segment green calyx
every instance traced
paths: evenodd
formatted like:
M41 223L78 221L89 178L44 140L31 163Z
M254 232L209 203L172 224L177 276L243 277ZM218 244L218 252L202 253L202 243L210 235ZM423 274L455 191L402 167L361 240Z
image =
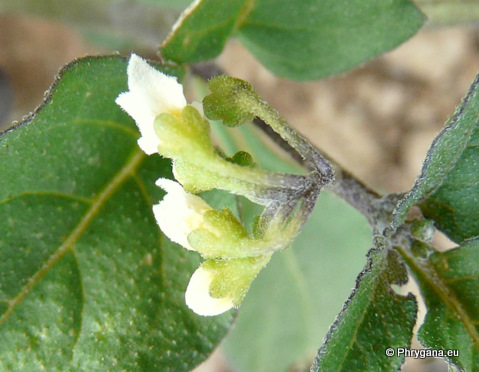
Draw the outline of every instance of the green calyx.
M228 259L248 256L248 247L251 243L251 239L243 226L227 207L220 211L216 210L207 211L204 215L204 228L198 229L191 232L188 236L188 243L205 258L217 258Z
M156 117L154 124L155 131L161 142L158 148L158 152L165 157L176 159L181 159L205 162L209 161L215 157L215 150L210 138L210 124L192 105L188 105L182 110L181 115L177 115L170 113L163 113Z
M239 306L248 290L251 283L262 269L264 268L271 258L271 254L261 256L226 260L216 260L212 259L204 262L201 267L213 273L214 279L210 286L210 296L214 298L231 298L234 306Z
M175 160L174 167L174 174L176 179L182 184L186 191L193 193L198 193L216 188L225 190L248 197L255 195L258 188L255 183L261 183L264 178L263 172L259 170L251 173L251 168L238 165L230 162L217 155L207 162L197 161L193 162L182 159Z
M210 136L210 123L198 111L195 107L188 105L179 113L162 113L155 120L154 125L156 133L160 141L158 151L160 155L174 160L174 170L175 178L182 184L186 191L193 193L198 193L216 188L228 190L234 193L252 197L256 194L257 184L263 184L268 173L257 168L250 154L241 150L229 158L223 155L213 146Z
M249 235L247 231L229 209L225 208L221 211L213 210L208 211L203 215L204 223L203 227L192 231L188 236L188 241L191 246L205 258L210 259L224 259L228 260L233 259L256 258L287 248L300 230L296 216L285 226L278 224L269 225L265 230L258 230L256 221L253 226L254 231L253 236Z

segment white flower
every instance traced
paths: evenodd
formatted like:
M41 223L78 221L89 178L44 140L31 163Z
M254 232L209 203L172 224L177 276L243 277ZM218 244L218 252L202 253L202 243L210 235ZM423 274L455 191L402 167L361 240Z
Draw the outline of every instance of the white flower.
M165 235L172 241L177 243L190 250L194 250L188 242L187 237L191 231L204 227L204 220L203 216L205 212L212 209L203 199L195 195L186 192L180 184L168 179L161 178L157 180L156 185L168 192L159 204L153 206L153 211L158 224Z
M190 250L193 250L188 241L187 236L194 230L205 227L204 213L213 209L204 200L197 196L186 192L180 184L174 181L167 179L161 178L157 180L156 184L165 190L167 193L161 202L157 205L153 205L153 211L158 224L165 235L172 241L177 243ZM232 308L234 301L230 298L213 298L210 294L210 286L216 276L213 272L200 266L192 276L188 285L185 295L186 304L197 314L205 316L211 316L220 314Z
M218 315L234 307L232 298L213 298L210 294L210 286L215 277L212 272L204 268L200 267L195 271L190 280L185 295L185 300L188 307L199 315L206 316L213 316Z
M146 61L134 54L132 54L129 61L127 70L129 91L120 94L116 99L116 103L134 119L141 133L141 137L138 141L138 144L143 151L149 155L156 153L160 140L156 134L154 128L154 121L156 117L162 113L170 113L174 114L180 112L186 105L186 101L181 84L177 82L176 78L166 75L149 65Z

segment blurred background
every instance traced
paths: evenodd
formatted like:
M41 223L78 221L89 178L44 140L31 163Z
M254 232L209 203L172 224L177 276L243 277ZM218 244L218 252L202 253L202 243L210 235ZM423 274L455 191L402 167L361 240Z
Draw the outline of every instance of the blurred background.
M231 40L217 62L229 74L250 81L262 96L296 127L333 158L375 188L389 192L406 190L415 179L431 141L451 114L479 70L479 30L473 26L436 28L429 26L397 49L348 73L313 82L299 83L275 77L258 63L239 42ZM176 9L167 9L162 12L161 27L145 31L146 40L121 42L121 36L100 37L82 32L88 25L62 21L37 15L20 15L20 8L13 12L3 12L0 2L0 128L4 129L31 112L40 104L55 75L62 66L76 58L87 55L119 52L127 56L131 50L154 59L159 40L163 40L180 11ZM116 27L141 34L141 30L131 30L119 14ZM149 9L140 9L138 17ZM118 9L118 12L128 13L128 9Z
M405 191L411 187L421 168L422 162L431 143L467 90L479 70L479 29L472 25L448 27L436 27L430 23L418 34L397 49L348 73L313 82L299 83L275 77L258 63L240 43L234 40L230 41L217 62L226 73L251 82L258 92L294 126L322 150L373 188L384 193ZM156 58L156 49L188 1L180 1L171 6L167 2L163 10L152 12L149 5L136 6L134 1L117 1L115 7L103 8L107 5L90 5L80 11L73 9L30 9L29 14L23 14L25 0L17 2L18 8L0 0L0 130L4 130L32 112L40 103L58 71L62 66L78 57L94 54L107 54L118 52L127 56L132 50L145 57ZM197 368L197 372L216 371L236 371L221 352L216 352L211 360ZM448 370L444 364L432 358L421 363L422 371ZM418 371L417 361L410 360L404 370ZM298 365L289 370L303 370L310 367Z

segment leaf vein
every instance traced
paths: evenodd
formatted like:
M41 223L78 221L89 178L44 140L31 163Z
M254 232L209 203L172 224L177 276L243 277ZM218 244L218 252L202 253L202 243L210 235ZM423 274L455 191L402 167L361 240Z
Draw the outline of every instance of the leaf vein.
M24 197L33 196L54 196L60 198L68 199L74 201L83 202L81 203L89 204L93 203L94 199L92 198L87 198L59 192L53 191L37 191L33 192L23 192L9 197L5 199L0 201L0 205L6 204L16 199L20 199Z
M365 318L365 316L370 307L370 306L372 302L373 304L374 300L373 298L379 284L378 284L376 280L373 285L371 287L369 293L369 300L370 298L368 305L363 307L361 314L357 322L355 323L357 324L356 328L353 333L353 337L351 339L350 345L345 348L348 350L350 350L354 344L358 344L356 339L359 329L361 326ZM346 356L344 356L343 359L340 364L339 364L337 369L338 371L342 369L342 367L346 360ZM361 293L359 291L353 296L360 296ZM371 272L368 273L371 274Z
M133 153L129 161L119 171L105 186L97 195L93 200L90 207L73 231L66 238L63 243L33 275L22 288L17 295L8 302L8 307L0 318L0 326L5 322L30 291L47 273L68 251L72 250L78 240L99 212L102 207L106 202L126 180L132 176L146 156L137 148Z
M139 136L139 132L133 128L129 126L121 124L115 121L107 120L102 120L91 118L77 118L72 122L76 124L91 125L103 126L121 130L122 131L133 136L133 137L138 138Z
M474 320L469 315L460 302L454 294L445 283L444 278L440 276L435 267L431 265L427 267L411 257L409 253L405 251L402 247L396 247L396 248L406 262L417 274L421 276L421 279L427 283L441 299L446 306L446 315L450 312L455 316L453 317L460 320L473 343L475 348L479 350L479 334L474 325Z

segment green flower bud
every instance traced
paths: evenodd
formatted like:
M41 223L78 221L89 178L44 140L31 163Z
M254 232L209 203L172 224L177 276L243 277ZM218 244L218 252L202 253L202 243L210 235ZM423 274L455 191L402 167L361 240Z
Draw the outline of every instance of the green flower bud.
M203 103L206 116L211 119L218 120L222 120L225 125L230 126L237 126L254 119L254 116L249 109L251 97L258 100L259 98L250 84L240 79L230 77L225 75L221 75L213 78L209 81L208 86L213 93L203 99Z

